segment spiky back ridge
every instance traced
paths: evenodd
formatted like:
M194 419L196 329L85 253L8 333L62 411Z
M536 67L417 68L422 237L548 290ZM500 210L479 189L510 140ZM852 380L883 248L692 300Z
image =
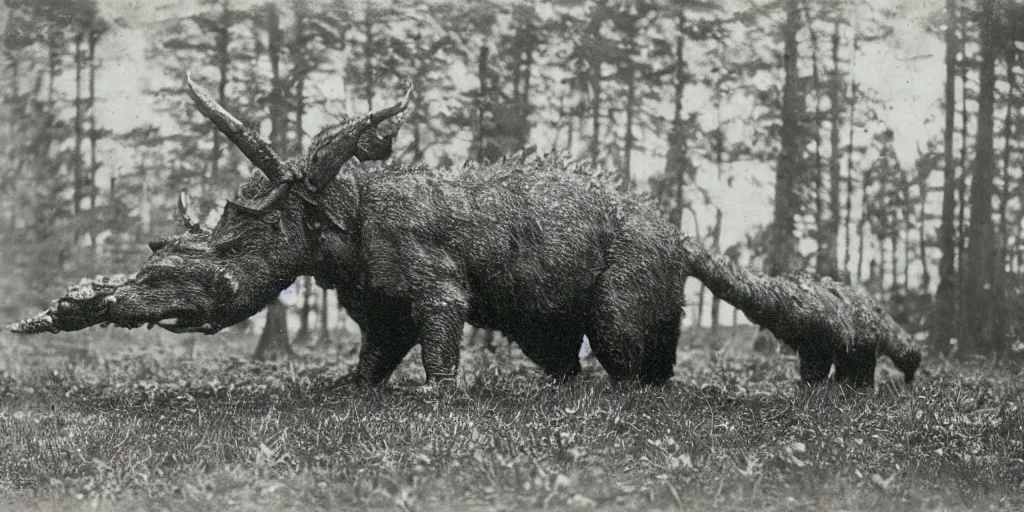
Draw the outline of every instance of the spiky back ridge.
M598 193L601 197L615 204L630 203L653 211L658 207L649 193L634 190L622 191L622 175L614 169L582 159L569 159L564 154L552 153L540 155L520 151L495 162L467 161L461 165L446 167L431 167L421 163L411 163L393 160L374 167L364 168L364 172L371 173L368 179L385 179L389 176L417 177L426 182L444 187L470 188L480 188L497 185L504 181L513 180L542 187L546 185L572 183L587 193Z
M345 215L357 225L359 257L376 258L374 268L390 264L388 272L373 270L371 281L403 290L411 286L404 281L422 281L421 273L453 273L468 280L478 300L476 304L494 314L485 324L494 326L515 316L584 307L581 302L604 270L612 265L637 267L637 274L650 275L648 268L657 266L663 275L649 277L673 291L684 275L684 260L676 249L677 230L664 222L652 203L640 194L619 192L617 175L553 155L529 156L490 163L473 163L445 168L430 168L419 163L390 162L377 166L364 166L353 173L353 179L333 186L326 208L345 209L345 190L352 187L355 192L349 196L359 207ZM363 276L340 275L328 279L341 282ZM659 266L654 260L667 262Z

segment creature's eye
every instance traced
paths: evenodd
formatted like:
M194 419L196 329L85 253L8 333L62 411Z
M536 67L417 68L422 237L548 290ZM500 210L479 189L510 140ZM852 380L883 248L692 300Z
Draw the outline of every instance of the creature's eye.
M217 250L222 255L231 257L236 256L242 253L242 247L235 245L223 248Z
M244 250L243 244L241 244L239 239L236 238L222 243L215 244L214 249L218 255L222 256L231 257L241 254Z

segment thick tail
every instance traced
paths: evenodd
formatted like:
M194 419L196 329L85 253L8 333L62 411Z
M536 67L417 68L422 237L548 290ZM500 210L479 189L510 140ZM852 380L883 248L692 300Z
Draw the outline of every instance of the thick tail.
M689 275L701 281L711 292L716 297L743 311L751 320L757 322L752 316L758 316L759 310L765 309L764 298L766 292L762 276L758 276L738 267L721 255L709 251L698 242L690 237L683 237L680 242L687 261L687 268Z
M780 340L796 348L802 340L793 333L808 329L831 329L820 325L828 316L827 312L834 301L830 295L797 280L767 276L741 268L721 255L706 249L698 242L689 237L684 237L681 241L682 250L686 258L689 275L701 281L715 296L742 311L750 321L770 330Z

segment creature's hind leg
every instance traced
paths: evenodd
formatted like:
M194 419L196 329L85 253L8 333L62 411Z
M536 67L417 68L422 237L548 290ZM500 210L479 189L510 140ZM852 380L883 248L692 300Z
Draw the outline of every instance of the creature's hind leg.
M644 347L641 380L647 383L658 384L664 383L672 377L676 360L678 340L680 336L681 304L675 310L675 314L669 314L667 318L657 321L649 333Z
M577 375L581 372L581 367L578 354L582 342L583 330L555 328L544 332L517 333L509 338L517 344L525 355L552 377L559 380L568 379Z
M873 387L877 357L874 349L857 348L848 352L844 349L838 350L835 358L836 370L835 377L838 382L855 387Z
M613 276L619 278L607 281L594 309L587 333L594 355L614 381L635 380L651 384L660 384L672 377L675 364L682 304L670 294L649 293L653 285L646 281L649 275L635 272L630 275Z

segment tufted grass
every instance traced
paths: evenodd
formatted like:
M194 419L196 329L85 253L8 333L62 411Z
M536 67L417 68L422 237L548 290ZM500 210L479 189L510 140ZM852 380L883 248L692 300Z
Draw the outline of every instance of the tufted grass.
M350 509L459 510L582 509L625 510L1024 510L1024 386L1018 372L980 362L952 364L925 359L926 372L915 387L907 390L885 371L875 392L859 392L833 385L809 389L796 385L795 358L783 355L763 356L740 350L681 349L676 378L666 387L613 386L592 360L583 378L569 384L551 384L515 350L501 344L495 355L476 347L464 349L461 388L454 391L420 389L422 374L412 353L386 388L321 392L320 387L355 363L352 351L304 352L298 361L258 364L237 356L252 351L254 337L226 336L192 339L145 331L113 335L96 328L69 336L0 337L0 510L346 510Z

